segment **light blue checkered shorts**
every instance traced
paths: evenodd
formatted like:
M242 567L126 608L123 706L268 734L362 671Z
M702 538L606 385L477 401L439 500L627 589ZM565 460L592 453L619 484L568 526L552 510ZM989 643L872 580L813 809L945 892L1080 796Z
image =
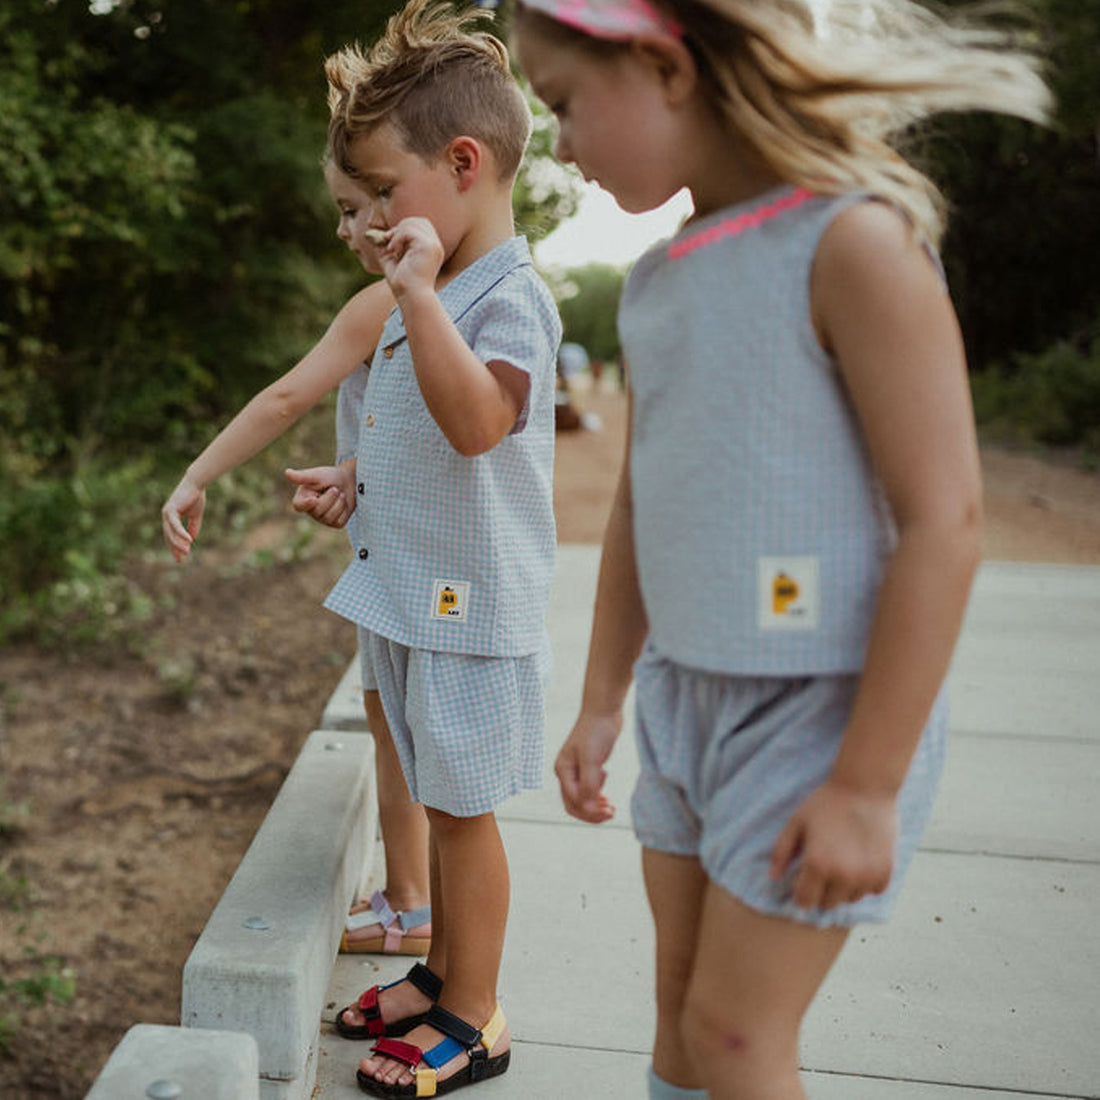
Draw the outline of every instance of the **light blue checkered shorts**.
M454 816L469 817L492 811L511 795L542 786L544 731L544 696L551 665L549 641L540 653L522 657L487 657L409 648L359 627L362 689L378 690L412 800Z
M827 911L799 909L790 897L790 877L774 882L768 873L775 840L797 806L826 778L836 755L858 684L856 675L791 678L737 677L694 670L666 660L648 646L636 664L637 736L642 769L631 804L635 832L643 846L662 852L698 857L708 877L753 909L824 927L886 921L929 816L944 759L947 721L946 692L941 692L915 754L899 798L899 825L894 872L887 891Z

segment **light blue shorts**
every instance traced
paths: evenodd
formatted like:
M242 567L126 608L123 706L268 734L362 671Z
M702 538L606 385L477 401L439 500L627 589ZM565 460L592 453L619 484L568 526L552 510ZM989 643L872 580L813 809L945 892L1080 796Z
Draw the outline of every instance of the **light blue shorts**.
M743 903L759 911L825 927L888 920L900 885L929 817L944 758L947 720L946 692L939 695L899 796L899 826L894 871L888 890L827 911L798 908L790 897L790 875L776 882L768 876L774 842L798 805L827 777L840 743L859 682L855 675L790 678L739 677L698 671L667 661L648 645L636 665L637 735L642 770L631 803L635 833L645 848L699 858L707 876Z
M544 696L550 670L549 644L540 653L522 657L487 657L409 648L359 627L362 689L378 691L412 800L454 816L465 817L491 812L510 796L542 785L544 734Z

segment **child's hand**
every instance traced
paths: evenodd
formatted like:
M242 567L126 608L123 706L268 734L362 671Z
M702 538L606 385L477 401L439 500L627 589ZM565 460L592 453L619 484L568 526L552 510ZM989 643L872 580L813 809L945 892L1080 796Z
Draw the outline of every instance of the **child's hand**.
M285 474L297 487L292 503L293 510L307 515L325 525L337 528L344 527L355 509L354 490L349 495L348 488L341 484L344 480L343 468L330 466L302 470L286 469Z
M569 814L583 821L595 824L603 823L614 816L615 808L602 790L607 774L604 765L609 758L621 728L621 717L589 717L582 713L556 759L554 771L559 781L563 803Z
M377 252L386 278L396 298L399 302L406 293L420 289L434 290L436 279L445 258L443 246L433 225L427 218L411 217L403 220L393 229L386 244L378 247Z
M771 860L771 878L781 879L796 862L792 883L792 898L799 907L828 909L886 889L892 874L897 826L896 797L886 794L868 794L827 780L799 805L776 841Z
M205 502L205 490L193 484L185 476L162 507L162 529L164 538L177 563L189 554L191 546L200 531Z

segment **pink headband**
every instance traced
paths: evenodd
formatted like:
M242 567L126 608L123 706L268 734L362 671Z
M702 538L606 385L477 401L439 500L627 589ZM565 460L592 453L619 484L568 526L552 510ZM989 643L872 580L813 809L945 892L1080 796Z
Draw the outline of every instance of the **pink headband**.
M541 12L553 19L597 38L616 41L624 41L643 33L653 32L666 34L676 38L682 37L682 27L675 20L665 16L647 0L523 0L524 6Z

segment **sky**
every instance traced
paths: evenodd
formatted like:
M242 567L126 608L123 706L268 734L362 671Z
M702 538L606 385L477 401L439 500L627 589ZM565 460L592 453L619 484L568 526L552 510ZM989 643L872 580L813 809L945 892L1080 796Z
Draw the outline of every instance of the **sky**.
M605 263L623 267L630 264L652 243L672 234L691 209L690 197L682 191L659 209L639 215L627 214L620 210L612 197L593 183L582 185L582 196L577 212L561 224L534 248L535 259L544 267L571 268L593 263Z

